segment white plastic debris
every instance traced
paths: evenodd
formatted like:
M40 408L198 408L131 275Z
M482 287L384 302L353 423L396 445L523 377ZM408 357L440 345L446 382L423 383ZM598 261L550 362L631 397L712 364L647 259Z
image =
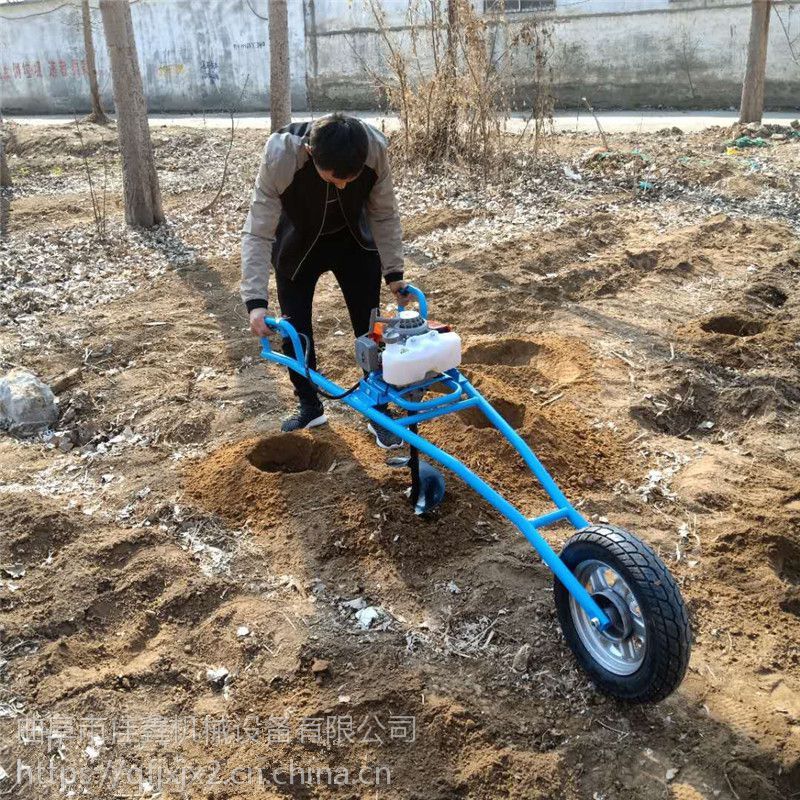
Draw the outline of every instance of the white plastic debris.
M343 607L351 609L355 611L359 611L366 608L367 604L366 600L362 597L358 597L349 601L343 602L342 605Z
M202 573L210 577L228 572L230 562L233 556L233 552L227 552L204 542L198 530L190 530L179 533L184 547L198 562Z
M215 685L220 685L225 682L229 675L229 670L223 666L219 667L213 668L208 668L206 672L207 681Z
M447 587L448 591L454 594L458 594L461 593L461 590L454 581L448 581Z
M19 563L0 566L0 570L6 574L11 578L18 579L24 576L26 572L23 565Z
M369 629L375 621L377 621L382 615L381 610L377 607L373 606L369 606L362 609L355 614L360 626L364 629Z
M677 496L669 487L669 482L683 465L690 459L686 456L670 453L669 457L672 463L665 463L662 469L654 469L649 471L647 475L647 481L635 489L645 503L664 498L673 502ZM659 460L666 460L665 457Z
M246 625L241 625L237 627L236 633L237 637L242 638L246 637L250 635L250 630Z
M0 702L0 719L13 718L21 715L25 710L25 708L21 701L17 699L13 699L9 702Z

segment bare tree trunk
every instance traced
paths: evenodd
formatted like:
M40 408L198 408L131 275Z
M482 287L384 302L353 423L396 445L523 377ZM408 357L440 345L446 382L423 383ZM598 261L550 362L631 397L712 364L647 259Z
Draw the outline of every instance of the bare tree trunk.
M5 152L5 142L3 137L0 133L0 188L7 188L13 186L7 163ZM0 114L0 131L1 133L3 126L2 117Z
M448 97L444 128L443 151L444 156L455 146L457 131L457 109L455 98L452 93L452 89L455 85L457 70L457 55L459 28L458 0L447 0L446 65L446 71L447 79L451 88L451 92Z
M89 0L82 0L82 24L87 68L89 80L92 110L85 121L104 125L108 124L109 120L102 108L100 100L95 59L95 53L92 34Z
M752 0L751 11L750 36L748 46L747 65L742 92L739 121L743 123L754 122L760 122L762 118L764 101L764 91L769 24L772 4L771 0Z
M269 0L268 13L270 52L270 97L271 131L275 131L291 122L291 93L289 59L289 41L287 0Z
M125 212L126 223L133 226L151 227L164 221L159 185L153 158L146 104L138 61L130 8L128 0L100 0L100 7L111 68L120 150L122 159Z
M5 142L2 133L4 129L4 125L1 110L0 113L0 239L7 238L10 206L10 201L12 182L6 159L5 150Z
M458 29L458 0L447 0L447 55L451 68L455 71Z

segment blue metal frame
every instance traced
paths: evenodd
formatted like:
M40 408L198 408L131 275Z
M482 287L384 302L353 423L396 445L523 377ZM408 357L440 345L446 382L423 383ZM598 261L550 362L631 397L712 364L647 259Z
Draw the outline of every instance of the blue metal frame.
M371 373L361 381L357 389L340 400L374 422L386 428L400 438L458 476L519 529L547 565L600 629L604 630L611 625L610 619L541 535L538 528L564 520L578 529L588 526L588 522L571 504L525 441L518 434L456 368L437 378L430 379L411 386L399 388L387 384L379 373ZM495 490L458 460L410 430L408 426L476 406L514 447L555 505L556 510L534 518L528 518ZM266 317L265 324L291 341L295 355L291 357L273 350L268 338L262 338L261 357L286 367L302 375L307 374L304 353L298 333L287 320ZM414 389L429 387L435 383L444 385L452 391L423 402L408 401L404 396ZM308 369L311 381L327 393L337 395L344 389L314 370ZM374 407L391 403L414 414L395 420ZM417 299L421 315L427 318L427 305L424 294L418 288L409 286L409 291Z

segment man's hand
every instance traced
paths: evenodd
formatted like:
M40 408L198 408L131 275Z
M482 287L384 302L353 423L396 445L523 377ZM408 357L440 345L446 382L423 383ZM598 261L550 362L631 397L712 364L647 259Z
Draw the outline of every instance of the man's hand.
M264 317L268 314L268 310L264 308L255 308L249 312L250 328L252 335L259 337L264 337L268 335L269 330L264 321Z
M410 295L402 292L408 284L403 280L397 280L388 284L388 288L394 295L397 305L401 307L405 307L414 298Z

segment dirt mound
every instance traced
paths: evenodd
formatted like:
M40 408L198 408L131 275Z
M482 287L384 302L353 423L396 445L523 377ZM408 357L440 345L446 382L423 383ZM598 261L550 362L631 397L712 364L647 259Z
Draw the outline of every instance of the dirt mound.
M709 437L716 439L734 436L745 420L771 428L782 427L781 418L796 413L800 399L800 387L791 382L762 376L740 377L725 382L714 372L700 372L691 370L684 380L665 391L649 395L642 402L630 406L631 417L644 427L676 437L700 438Z
M512 428L520 428L523 424L526 412L526 408L523 403L498 397L487 397L491 404L499 413L504 420L510 424ZM493 426L493 422L478 408L470 408L465 411L459 412L462 418L467 424L476 428L487 428Z
M674 436L681 437L691 432L697 434L709 433L714 428L717 417L717 394L709 385L698 382L685 381L662 395L646 398L649 402L631 407L631 416L641 424L652 429Z
M41 497L32 497L22 493L3 496L2 514L4 534L0 539L0 556L5 562L34 560L41 561L54 554L80 534L80 527L73 515L65 512L61 504L54 499Z
M513 366L524 366L530 364L540 348L535 342L518 339L504 339L497 341L469 346L464 352L462 360L464 364L479 364Z
M403 228L404 238L411 241L434 231L456 227L464 224L475 218L477 214L471 210L461 210L449 208L434 208L428 210L422 215L403 220Z
M252 439L226 447L191 468L186 481L187 494L205 507L217 511L238 524L250 518L273 523L290 514L289 503L296 492L338 483L334 471L340 466L340 473L355 465L343 442L326 430L316 437L309 432L281 433L261 439Z
M496 408L520 434L549 471L557 477L562 486L577 498L588 489L609 486L623 478L634 480L639 476L629 468L624 445L610 431L598 429L577 409L566 403L542 408L537 404L527 408L521 404L500 404ZM513 449L476 409L462 414L463 421L446 419L430 426L432 440L458 454L468 466L505 492L509 498L518 498L526 510L542 510L547 501L525 465Z
M798 297L794 285L800 274L800 259L794 246L788 254L782 252L776 257L770 257L760 266L751 265L748 269L752 279L744 281L727 292L715 311L679 326L678 330L703 356L727 367L751 369L767 363L800 364L800 353L794 344L800 332L797 316Z

